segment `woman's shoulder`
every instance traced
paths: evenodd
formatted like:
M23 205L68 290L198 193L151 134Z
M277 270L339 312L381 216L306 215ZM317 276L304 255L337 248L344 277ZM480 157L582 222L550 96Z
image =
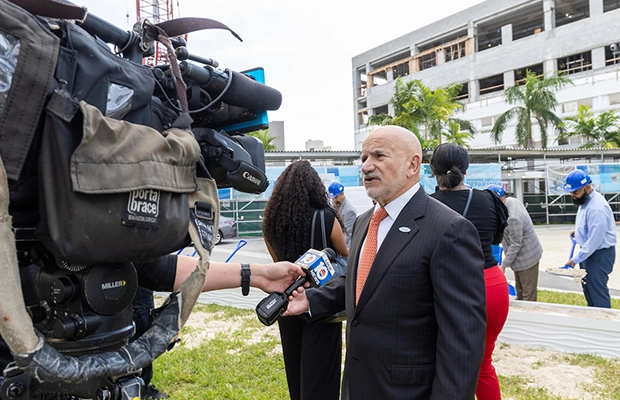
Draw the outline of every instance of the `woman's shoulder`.
M487 202L491 203L494 202L494 196L496 196L492 191L485 189L481 189L473 188L473 195L480 199L484 198Z
M429 195L432 197L438 199L457 199L464 198L468 197L469 193L469 190L464 189L461 189L457 190L439 190Z
M444 190L438 190L431 194L430 193L430 197L432 197L436 199L444 198L446 197L446 193L450 191Z
M314 216L317 212L323 211L326 220L334 219L336 216L336 212L334 209L330 207L318 208L311 207L309 213L310 211L310 215Z
M331 207L327 207L323 209L326 214L335 215L336 215L336 211L332 208Z

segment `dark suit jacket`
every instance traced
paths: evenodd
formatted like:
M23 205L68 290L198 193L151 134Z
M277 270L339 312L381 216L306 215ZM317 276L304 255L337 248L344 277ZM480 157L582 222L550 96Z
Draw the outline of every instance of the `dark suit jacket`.
M332 314L346 305L347 314L346 357L342 399L473 399L485 344L486 313L485 308L484 258L477 232L473 224L438 201L430 198L421 187L400 214L380 247L357 306L355 302L356 271L360 255L360 249L366 235L373 209L359 216L353 230L346 277L338 277L321 289L306 291L314 318Z

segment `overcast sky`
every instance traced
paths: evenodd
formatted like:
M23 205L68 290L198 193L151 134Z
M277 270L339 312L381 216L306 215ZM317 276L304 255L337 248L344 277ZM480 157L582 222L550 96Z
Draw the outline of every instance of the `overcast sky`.
M222 0L216 1L194 0L169 0L179 5L179 9L175 6L175 17L203 17L217 20L235 31L244 41L240 42L227 31L213 30L189 34L188 47L190 53L218 60L222 69L227 68L238 71L259 67L265 68L266 84L279 90L284 97L280 110L269 112L269 121L284 121L286 150L304 150L306 140L321 140L335 150L354 150L353 132L354 124L352 89L352 58L372 48L476 4L482 0L389 1L363 0L350 1L336 0L297 1L293 0ZM136 0L71 0L76 4L87 7L90 12L127 31L136 20Z

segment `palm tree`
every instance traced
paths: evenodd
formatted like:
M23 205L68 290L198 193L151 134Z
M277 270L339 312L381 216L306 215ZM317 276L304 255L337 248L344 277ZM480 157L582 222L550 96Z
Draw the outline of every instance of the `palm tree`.
M417 127L419 121L414 116L417 110L417 99L419 92L419 88L420 82L416 80L403 83L400 77L395 81L394 91L390 103L394 109L394 116L387 114L375 114L370 116L368 123L372 125L395 125L403 127L419 134Z
M395 82L393 97L389 101L394 109L394 116L383 114L372 115L369 119L369 124L380 125L397 125L410 130L419 138L424 148L433 148L442 142L445 130L451 131L450 122L458 123L460 129L468 131L472 137L476 132L474 126L468 121L457 119L452 116L457 112L464 110L465 106L456 98L462 87L460 84L454 84L443 88L439 88L433 91L418 80L414 80L403 83L400 77Z
M273 151L277 150L276 146L272 142L279 137L269 136L269 128L264 130L260 130L251 132L246 135L255 137L259 139L263 143L264 151Z
M532 126L533 119L538 122L541 138L542 148L546 148L548 140L547 130L549 123L561 134L562 130L561 119L552 112L558 104L554 91L573 83L570 79L562 75L557 75L547 78L539 77L533 72L527 69L524 85L515 85L506 89L503 95L507 103L515 106L499 116L491 131L491 138L497 143L501 142L503 133L509 121L516 117L515 137L519 145L528 148L533 148Z
M467 142L467 140L472 139L474 135L468 130L463 130L461 125L456 121L449 121L448 129L443 131L442 134L446 142L452 143L468 148L470 147Z
M584 148L602 147L603 148L616 148L620 147L620 117L614 114L613 110L603 112L595 117L589 106L584 105L580 105L576 115L565 118L563 124L565 130L562 134L558 136L558 141L569 137L580 136L584 137L589 142L579 147Z

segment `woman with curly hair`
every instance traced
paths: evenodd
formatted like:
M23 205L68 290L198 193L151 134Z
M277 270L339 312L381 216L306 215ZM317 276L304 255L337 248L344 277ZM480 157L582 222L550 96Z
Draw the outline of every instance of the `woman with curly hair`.
M264 211L263 228L263 236L273 261L295 261L310 248L312 235L317 250L322 250L322 237L320 221L317 216L315 231L312 233L312 222L316 210L324 210L325 227L327 246L344 256L349 256L345 242L342 219L331 206L327 192L318 174L308 161L300 160L289 165L278 178L272 193ZM339 399L342 355L342 322L332 323L309 322L297 316L279 318L279 327L289 390L291 400Z

